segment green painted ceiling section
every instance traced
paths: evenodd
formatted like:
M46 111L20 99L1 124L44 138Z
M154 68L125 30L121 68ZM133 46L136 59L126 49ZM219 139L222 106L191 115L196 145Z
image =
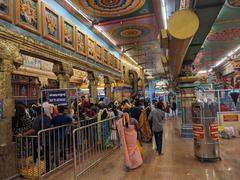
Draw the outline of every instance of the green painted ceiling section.
M197 0L199 1L192 2L191 6L199 18L200 24L199 28L192 41L188 49L184 59L184 64L191 64L194 60L197 54L200 50L204 41L208 34L211 29L211 28L219 13L225 0L209 0L211 1Z
M210 32L204 43L202 48L198 55L200 57L195 59L194 64L200 69L208 69L218 61L225 57L231 51L240 45L240 6L236 7L230 6L228 2L230 1L228 0L223 7L220 12L215 22L212 27ZM240 0L239 3L240 5Z

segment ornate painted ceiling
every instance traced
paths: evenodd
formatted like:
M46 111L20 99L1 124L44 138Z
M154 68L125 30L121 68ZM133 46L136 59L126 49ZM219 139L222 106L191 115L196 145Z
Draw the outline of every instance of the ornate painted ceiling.
M197 68L198 69L206 70L210 69L211 66L213 66L222 59L228 56L229 53L238 47L240 47L240 0L227 0L225 4L219 14L214 24L203 45L201 50L197 55L195 59L194 64Z
M150 3L146 3L146 1L144 0L98 0L100 1L94 0L71 0L74 4L78 6L83 12L89 16L92 21L97 22L101 22L119 19L126 18L143 15L145 14L152 13L153 11L152 4Z
M69 0L75 7L85 15L86 15L89 20L93 22L94 26L100 29L110 37L122 51L126 53L136 61L140 65L149 70L153 74L163 74L164 72L161 61L161 53L160 44L158 38L159 32L163 25L160 15L161 15L160 0ZM75 9L69 7L66 1L58 0L58 2L71 12ZM173 2L173 0L168 2Z

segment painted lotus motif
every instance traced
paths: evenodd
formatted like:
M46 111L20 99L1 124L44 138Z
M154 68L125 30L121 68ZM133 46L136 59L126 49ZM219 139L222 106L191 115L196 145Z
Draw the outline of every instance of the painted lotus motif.
M37 29L37 3L36 1L28 0L21 0L20 3L20 21L29 25Z

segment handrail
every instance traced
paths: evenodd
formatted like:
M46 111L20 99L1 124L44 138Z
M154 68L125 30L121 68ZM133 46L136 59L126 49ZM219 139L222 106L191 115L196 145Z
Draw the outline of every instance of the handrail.
M52 130L57 129L64 127L68 127L72 125L71 124L67 124L67 125L56 126L54 127L43 129L39 131L38 130L38 135L43 132Z
M76 179L83 174L92 167L98 164L102 160L110 155L112 151L119 147L119 139L117 133L117 129L110 127L111 125L116 126L114 119L116 119L120 116L116 116L114 117L95 122L88 125L77 128L73 130L73 144L74 166L74 178ZM108 123L108 122L112 121L112 124Z
M107 121L117 118L119 116L116 116L114 117L102 120L101 121L92 123L88 125L77 128L73 130L73 133L77 131L78 130L89 127L93 125L94 125Z

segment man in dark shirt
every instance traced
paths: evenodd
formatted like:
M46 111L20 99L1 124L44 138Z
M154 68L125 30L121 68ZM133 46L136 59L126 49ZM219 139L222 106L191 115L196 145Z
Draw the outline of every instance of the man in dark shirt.
M137 120L138 122L139 120L139 118L143 109L141 106L140 101L138 100L135 101L135 106L130 109L131 117Z
M67 124L71 124L72 120L72 118L66 114L64 112L66 108L65 106L60 106L62 105L58 106L58 112L59 114L53 118L51 123L52 123L54 127L59 126L65 125Z
M67 137L69 140L70 127L64 127L61 127L55 130L54 131L55 151L55 156L56 154L55 160L56 158L56 164L59 165L60 159L62 156L66 161L66 152L68 144L66 143L67 141ZM59 105L58 108L58 112L59 114L53 118L51 123L52 123L54 127L62 126L64 125L71 124L72 122L72 118L66 114L64 112L66 108L65 106ZM59 156L60 154L60 158Z

